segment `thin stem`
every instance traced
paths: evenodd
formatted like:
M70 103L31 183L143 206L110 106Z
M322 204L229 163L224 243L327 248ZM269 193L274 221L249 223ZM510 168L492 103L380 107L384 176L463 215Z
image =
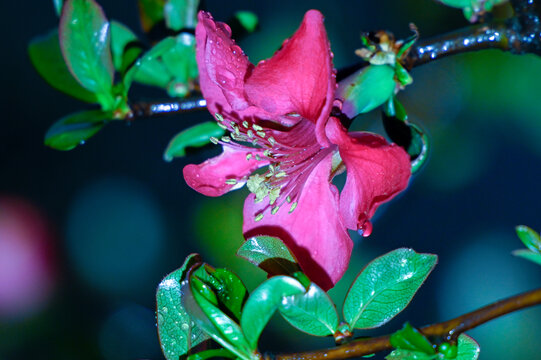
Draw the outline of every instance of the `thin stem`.
M423 334L430 337L437 337L446 341L452 341L457 339L460 334L494 319L528 307L541 304L541 288L527 292L499 301L451 320L444 322L426 326L420 329ZM348 343L332 348L299 353L281 354L274 356L270 355L266 355L266 359L283 360L323 360L344 359L358 357L392 349L389 339L390 335L372 338L354 340Z

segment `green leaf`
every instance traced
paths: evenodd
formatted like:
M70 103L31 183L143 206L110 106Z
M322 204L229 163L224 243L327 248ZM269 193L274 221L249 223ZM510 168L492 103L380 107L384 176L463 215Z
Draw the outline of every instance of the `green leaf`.
M386 107L382 113L383 123L386 132L391 140L398 145L404 148L409 154L413 173L418 171L427 162L429 151L429 139L427 134L417 125L407 121L407 115L401 103L395 98L389 100Z
M53 0L53 3L57 16L60 16L62 11L63 1L64 0Z
M138 41L137 37L129 28L122 24L116 21L111 21L111 50L113 62L115 69L120 72L124 72L123 71L128 63L135 61L136 57L133 56L133 53L127 51L126 46L131 43ZM125 59L125 55L130 54L131 59ZM141 50L139 47L139 54Z
M269 279L264 282L254 290L244 305L240 325L252 350L256 350L259 337L262 331L281 302L284 297L304 293L305 289L301 283L292 277L284 276L277 276Z
M537 264L541 265L541 255L540 253L525 249L520 249L512 252L513 255L524 258Z
M226 269L219 268L210 274L210 275L219 281L220 285L215 291L217 293L219 302L227 308L235 318L235 320L240 320L242 307L247 297L247 292L246 288L240 279L232 272Z
M243 28L249 33L251 33L255 31L258 25L259 20L256 14L250 11L237 11L234 16Z
M268 236L259 236L250 238L244 242L237 252L237 256L241 257L264 270L271 276L278 275L290 275L301 270L296 260L284 243L280 239Z
M496 5L507 2L509 0L436 0L448 6L456 8L461 8L463 11L465 16L469 21L474 22L477 20L478 16L487 11L491 11L494 5Z
M175 37L167 37L155 45L137 60L137 61L126 73L123 79L124 87L129 88L132 81L135 80L144 84L152 85L162 87L166 87L170 80L170 76L165 66L159 58L159 57L176 46L177 41Z
M50 86L66 94L83 101L91 103L96 103L97 99L95 95L80 85L70 72L66 65L60 49L58 30L55 29L45 35L34 38L30 43L28 47L28 51L31 62L38 72Z
M315 336L322 336L333 335L337 330L339 323L338 313L334 304L325 291L315 284L313 282L306 293L285 297L279 306L279 310L282 316L293 326L302 331Z
M337 92L337 97L343 100L342 112L352 119L359 114L368 112L385 103L393 95L396 84L394 79L395 71L390 65L368 65L340 82Z
M518 225L515 229L518 236L527 248L534 252L541 253L541 239L540 235L533 230L527 226L523 225Z
M461 334L458 338L458 352L456 360L477 360L479 356L480 350L479 344L475 340L469 336L465 334Z
M198 254L191 254L186 259L182 267L167 275L159 284L156 295L157 309L157 321L158 333L163 354L167 360L178 360L180 356L187 354L190 349L198 345L209 338L202 330L196 326L182 305L181 298L185 295L182 291L182 282L185 281L188 270L194 266L197 266L202 261Z
M164 8L166 0L138 0L140 18L142 26L145 32L149 32L157 23L164 20Z
M216 349L214 350L207 350L194 354L188 356L186 360L204 360L212 358L228 358L235 359L236 357L237 356L226 349Z
M195 28L197 20L197 11L199 4L199 0L167 0L164 7L164 16L167 27L175 31L179 31L184 28L191 29Z
M55 123L48 129L44 141L45 145L58 150L70 150L81 144L94 135L101 129L108 120L112 119L112 113L98 110L91 110L76 113L66 116Z
M203 122L180 132L170 141L163 155L165 161L171 161L176 157L182 157L186 155L186 147L201 147L208 144L212 137L220 137L225 133L224 129L220 128L215 121Z
M362 270L350 288L345 300L343 309L345 321L350 324L350 328L366 329L378 327L389 321L406 307L435 265L437 261L437 256L430 254L418 254L410 249L400 248L373 260Z
M436 353L431 344L418 330L414 328L408 323L406 323L403 328L392 334L390 338L390 342L392 346L396 349L398 349L424 353L428 355L432 355Z
M59 28L61 50L67 65L71 72L79 83L88 90L95 93L104 110L111 110L115 104L111 94L112 90L114 70L110 50L110 26L100 6L93 0L67 0L64 5Z
M252 358L252 350L239 325L224 313L217 305L217 298L215 294L212 295L212 289L196 276L189 276L189 283L184 285L182 288L186 295L182 297L182 303L188 313L194 320L200 328L221 345L242 359L248 360Z
M392 352L384 358L387 360L429 360L434 359L439 356L437 354L431 355L426 354L422 352L415 351L409 350L397 349L392 351Z
M167 86L168 93L172 97L185 97L193 87L193 82L198 76L198 69L195 57L195 39L194 35L187 33L181 33L176 38L176 44L168 51L164 52L161 58L168 72L172 78Z

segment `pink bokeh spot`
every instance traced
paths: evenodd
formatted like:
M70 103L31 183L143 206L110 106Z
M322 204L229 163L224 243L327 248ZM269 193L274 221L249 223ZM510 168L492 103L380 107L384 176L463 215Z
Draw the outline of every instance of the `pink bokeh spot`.
M0 200L0 318L9 319L16 319L30 315L41 308L47 301L51 295L56 275L53 262L51 242L52 238L46 222L42 215L33 206L22 200L3 196Z
M387 201L406 188L410 177L410 159L402 148L388 143L380 136L366 133L348 133L337 118L331 116L332 106L341 106L333 101L336 84L330 48L321 13L315 10L309 10L298 29L271 58L254 66L231 38L231 31L226 24L214 21L210 14L200 11L196 31L197 49L196 54L200 75L200 86L210 112L230 134L219 141L224 149L223 153L198 165L187 165L184 169L184 176L189 186L208 196L219 196L246 183L252 194L245 200L243 229L245 237L260 235L276 236L283 240L297 258L301 267L310 279L326 290L334 286L347 269L353 246L346 229L362 230L366 237L371 231L370 219L380 204ZM347 170L347 182L341 194L332 183L333 176ZM253 171L265 166L267 171L253 175Z

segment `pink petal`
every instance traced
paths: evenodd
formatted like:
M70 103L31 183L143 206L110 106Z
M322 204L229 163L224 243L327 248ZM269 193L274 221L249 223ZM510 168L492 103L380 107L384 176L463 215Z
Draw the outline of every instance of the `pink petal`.
M340 196L340 208L343 220L347 228L355 230L362 229L366 230L366 237L370 231L371 227L369 220L374 214L380 204L388 201L407 187L411 172L411 167L408 154L400 147L394 144L388 144L384 138L378 135L370 133L354 133L348 134L337 118L331 117L326 128L329 139L339 147L340 155L347 169L347 178L345 186Z
M310 10L306 14L299 28L291 38L285 41L281 49L276 52L269 60L260 62L246 81L246 93L251 102L270 113L281 115L292 113L297 113L315 123L326 122L332 106L333 95L335 88L335 78L333 74L332 55L323 22L323 16L319 11ZM327 144L322 124L318 133L318 140L323 140Z
M257 151L250 152L255 155L248 161L246 157L249 152L245 151L234 150L228 147L224 147L221 155L211 158L198 165L190 164L184 167L183 173L186 183L195 190L207 196L220 196L243 185L246 181L246 177L259 167L267 165L266 161L258 161L254 158ZM227 184L225 180L233 180L237 180L237 184Z
M201 91L207 102L207 106L211 114L242 110L248 106L244 93L244 81L246 73L253 67L242 50L231 38L231 30L227 24L220 22L215 22L209 13L200 11L198 15L198 23L196 29L196 58L199 70Z
M289 214L290 204L285 203L276 214L272 215L269 209L265 210L263 219L255 222L255 215L267 206L268 202L255 203L253 193L245 200L243 232L246 238L261 235L275 236L281 239L294 254L303 270L310 279L326 290L330 289L342 276L346 270L351 254L353 244L341 220L339 212L338 192L335 186L329 183L329 176L331 169L332 156L329 155L317 165L307 179L295 210Z

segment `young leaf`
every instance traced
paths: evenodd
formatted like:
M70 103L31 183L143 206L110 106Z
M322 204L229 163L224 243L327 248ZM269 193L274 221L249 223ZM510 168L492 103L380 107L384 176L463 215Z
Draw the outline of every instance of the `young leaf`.
M244 242L237 252L237 256L241 257L264 270L271 276L278 275L290 275L296 272L301 271L296 260L285 245L280 239L268 236L258 236L250 238Z
M57 16L60 16L61 14L63 4L63 0L53 0L53 3Z
M213 137L219 138L223 135L225 131L219 127L215 121L203 122L180 132L170 141L163 155L164 160L170 162L176 157L182 157L186 155L186 147L201 147L210 143L210 139Z
M176 38L176 45L168 51L163 54L161 58L166 68L172 79L171 80L167 87L168 92L171 97L185 97L193 87L193 82L198 76L198 72L197 63L195 59L195 39L194 35L187 33L181 33Z
M112 110L114 100L111 95L114 71L110 50L110 26L100 6L93 0L67 0L64 6L59 27L61 50L67 65L73 75L81 85L98 96L103 109Z
M412 172L418 171L424 164L428 158L429 148L429 140L427 134L417 125L407 121L407 115L401 103L395 98L388 100L386 108L382 113L383 123L386 132L392 141L405 149L410 156L412 168Z
M465 334L461 334L458 338L458 352L457 356L455 360L477 360L479 356L480 350L479 344L475 340L469 336Z
M185 359L188 360L204 360L212 358L226 358L235 359L236 357L237 356L226 349L216 349L214 350L207 350L199 352L195 354L190 355Z
M360 273L350 288L345 300L343 310L345 320L350 324L350 328L366 329L378 327L389 321L406 307L435 265L437 261L437 256L430 254L418 254L411 249L401 248L386 254L370 262Z
M131 43L138 41L137 37L129 28L122 24L116 21L111 21L111 50L113 62L115 69L120 72L123 72L124 67L129 60L130 59L124 59L126 52L126 46ZM134 58L130 61L132 62L136 59Z
M221 345L239 357L246 360L251 360L253 352L241 329L238 324L217 307L217 299L216 295L212 293L212 289L196 276L189 276L189 283L182 286L182 291L186 294L182 298L182 304L200 328Z
M76 113L69 115L59 120L51 126L45 135L44 144L57 150L70 150L83 143L98 132L108 120L112 119L112 113L98 110L91 110Z
M368 65L340 82L337 92L337 97L343 100L342 112L352 119L359 114L368 112L385 103L393 94L396 84L394 79L395 71L390 65Z
M175 31L179 31L182 29L187 28L191 29L195 28L197 11L199 4L199 0L167 0L164 7L164 16L167 27Z
M539 265L541 265L541 253L540 253L525 249L520 249L512 252L513 255L526 259L535 263Z
M45 35L34 38L29 44L28 51L31 62L37 71L50 86L66 94L83 101L91 103L97 103L97 99L95 95L80 85L70 72L64 61L60 47L58 34L58 30L55 29Z
M166 276L159 284L156 295L157 309L157 321L158 333L163 354L167 360L177 360L181 356L187 354L190 349L210 338L196 326L182 305L181 298L186 295L182 291L182 282L185 281L188 270L194 266L201 263L201 258L196 254L191 254L186 259L182 267Z
M256 350L259 337L262 331L281 302L284 297L304 293L305 289L301 283L292 277L284 276L276 276L267 280L254 290L244 305L240 325L252 350Z
M540 235L533 230L527 226L523 225L518 225L515 229L518 236L527 248L534 252L541 253L541 239Z
M219 288L215 289L219 302L227 308L235 318L235 320L239 320L241 316L241 310L247 296L247 291L241 280L232 272L226 269L219 268L209 275L218 280L220 284Z
M325 291L320 288L316 284L312 283L306 293L285 297L279 306L279 312L291 325L302 331L315 336L322 336L333 335L337 330L339 323L338 313L334 304Z
M408 323L406 323L403 328L392 334L390 338L390 342L392 346L396 349L419 352L429 355L437 354L436 353L431 344L419 331L414 328Z
M139 59L125 74L123 78L124 87L129 88L133 80L146 84L164 87L170 82L170 76L166 68L159 58L161 55L175 47L177 42L175 37L167 37L155 45L141 57Z
M234 17L239 23L243 28L243 29L249 33L251 33L255 31L258 25L259 20L256 14L250 11L237 11L234 15Z

